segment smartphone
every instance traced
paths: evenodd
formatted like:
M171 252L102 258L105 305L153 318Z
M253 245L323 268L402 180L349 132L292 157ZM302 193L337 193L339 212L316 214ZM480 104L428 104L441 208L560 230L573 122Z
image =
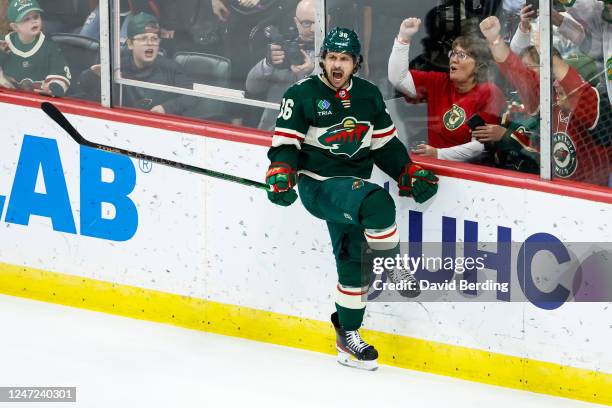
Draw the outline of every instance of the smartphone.
M476 113L469 118L466 123L469 128L473 130L477 127L486 125L485 124L485 122L480 115Z

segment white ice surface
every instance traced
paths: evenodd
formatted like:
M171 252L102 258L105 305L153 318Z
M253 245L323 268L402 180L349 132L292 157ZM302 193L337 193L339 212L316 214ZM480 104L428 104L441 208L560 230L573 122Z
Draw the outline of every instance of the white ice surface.
M126 318L0 295L0 386L77 386L77 403L0 403L0 407L93 408L290 407L369 407L536 408L594 407L598 405L475 383L391 367L382 366L374 373L339 366L333 356Z

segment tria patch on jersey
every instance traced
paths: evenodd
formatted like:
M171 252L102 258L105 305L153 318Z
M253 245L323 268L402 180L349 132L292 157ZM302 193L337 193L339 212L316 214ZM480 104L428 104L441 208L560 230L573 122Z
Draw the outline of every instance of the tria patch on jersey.
M569 135L562 132L558 132L553 135L552 140L552 146L554 171L557 176L563 178L569 178L574 174L577 168L577 160L576 147L573 141Z
M321 145L326 148L332 153L336 155L344 155L352 158L363 146L367 134L371 127L369 122L358 122L354 117L346 117L341 123L331 126L323 135L319 136L318 140Z
M318 116L325 116L332 115L333 113L331 109L331 103L327 100L318 100L317 105L318 110L317 112Z
M466 117L465 110L459 106L454 103L451 108L443 115L443 122L447 130L453 131L460 127L465 121Z

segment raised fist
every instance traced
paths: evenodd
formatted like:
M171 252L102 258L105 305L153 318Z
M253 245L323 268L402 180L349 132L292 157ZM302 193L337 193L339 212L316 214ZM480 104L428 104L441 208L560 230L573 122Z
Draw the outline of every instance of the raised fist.
M410 42L412 37L418 32L421 22L422 21L418 18L411 17L406 19L401 23L399 32L398 37L401 41L406 42Z
M489 42L492 42L500 36L501 29L501 25L497 17L491 16L483 20L480 24L480 29L482 33Z

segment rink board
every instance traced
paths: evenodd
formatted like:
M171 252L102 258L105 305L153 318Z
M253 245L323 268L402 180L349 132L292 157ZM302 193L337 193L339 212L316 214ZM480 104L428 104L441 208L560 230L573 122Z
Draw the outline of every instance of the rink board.
M269 204L263 192L190 173L81 149L31 103L3 96L0 105L0 119L4 125L0 148L0 292L20 296L330 353L333 349L333 333L327 319L333 308L336 275L325 224L312 218L299 204L284 209ZM612 403L612 369L610 303L568 303L555 310L543 310L530 303L486 303L370 304L366 318L367 338L381 350L383 363L588 401ZM609 197L589 200L531 189L442 176L439 195L424 205L397 199L398 223L403 239L407 241L410 211L422 214L424 241L439 241L442 216L456 219L458 237L462 237L464 222L478 222L479 241L496 240L499 226L512 229L512 240L520 242L534 233L547 233L566 241L610 242L612 213ZM246 139L214 127L191 129L168 120L146 128L137 115L101 113L92 108L71 108L81 114L68 117L88 139L258 180L267 168L265 139L256 135ZM37 173L30 163L40 161ZM104 190L102 182L117 187ZM375 181L386 180L377 173Z

